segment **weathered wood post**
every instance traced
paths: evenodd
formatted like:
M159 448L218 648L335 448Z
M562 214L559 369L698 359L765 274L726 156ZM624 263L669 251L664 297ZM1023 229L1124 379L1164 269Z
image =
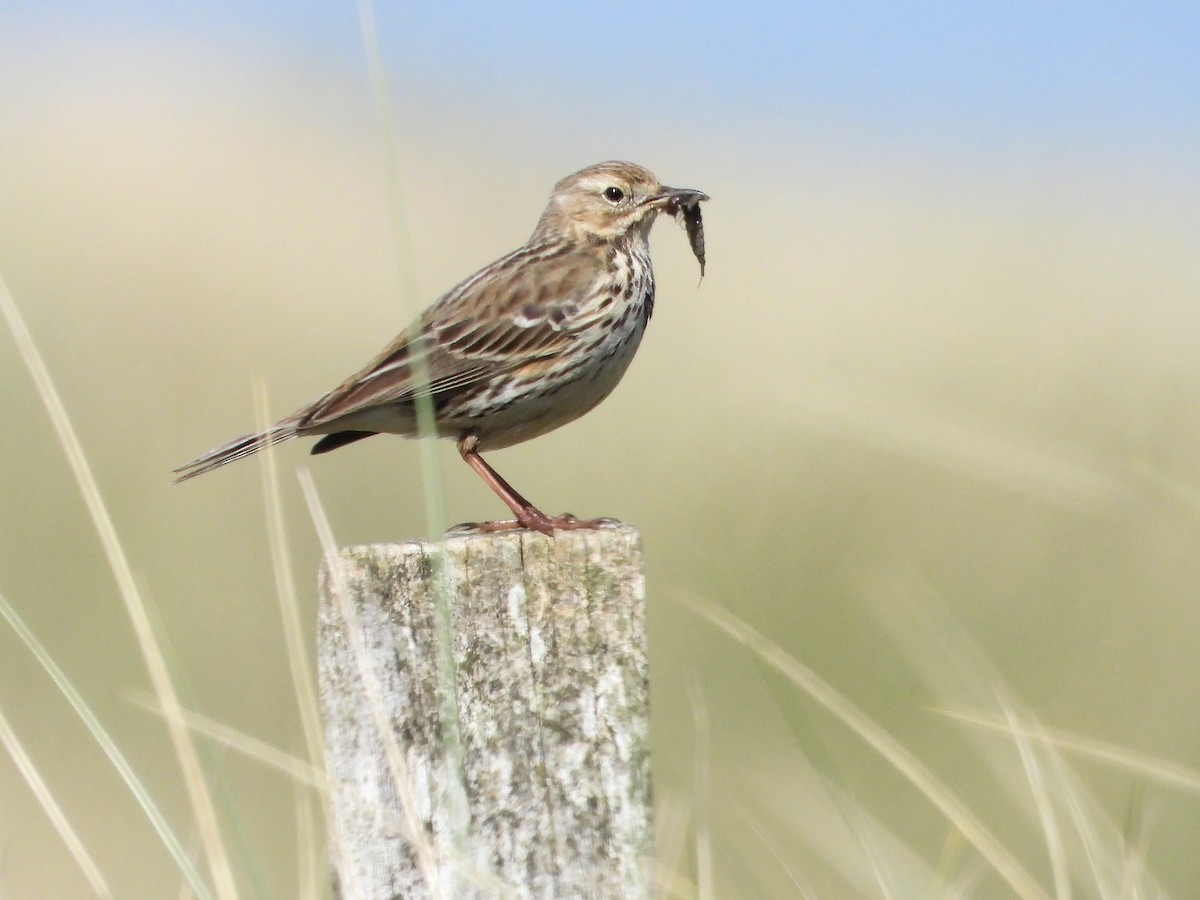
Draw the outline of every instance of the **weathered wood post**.
M340 895L349 898L439 897L636 898L648 895L648 858L651 850L648 678L640 537L631 527L560 532L553 538L524 531L447 538L437 542L347 548L322 571L318 638L319 680L330 781L330 854ZM449 598L451 646L438 645L437 591ZM452 693L440 691L452 670Z

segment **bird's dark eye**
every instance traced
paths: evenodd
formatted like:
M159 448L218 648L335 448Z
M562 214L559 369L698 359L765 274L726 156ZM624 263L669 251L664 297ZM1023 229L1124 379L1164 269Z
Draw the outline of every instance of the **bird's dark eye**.
M603 196L610 202L615 204L624 199L624 192L619 188L615 186L609 186L603 192Z

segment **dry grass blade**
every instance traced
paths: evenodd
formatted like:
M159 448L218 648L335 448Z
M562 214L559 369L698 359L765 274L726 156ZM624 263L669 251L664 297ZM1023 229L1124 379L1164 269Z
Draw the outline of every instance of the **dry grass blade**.
M1140 898L1146 894L1139 889L1144 879L1149 836L1149 827L1141 801L1141 791L1131 806L1124 831L1127 849L1117 895L1123 898Z
M396 260L401 274L401 296L412 297L417 296L415 273L399 175L398 141L387 90L386 77L376 26L373 6L370 0L360 0L358 6L359 18L380 131L387 160L389 209ZM420 440L419 444L428 536L435 537L444 530L444 501L436 446L434 440ZM415 404L418 436L434 438L437 434L432 397L426 391L418 391ZM426 353L416 351L413 356L415 383L429 385L430 379ZM420 351L419 336L414 348Z
M870 825L870 821L861 805L856 803L849 797L843 797L840 804L841 814L848 824L860 848L859 858L862 862L865 870L869 872L874 887L883 900L900 900L904 896L898 888L896 875L890 862L882 848L880 836Z
M1046 841L1055 889L1055 896L1061 900L1069 900L1071 893L1070 879L1062 835L1048 791L1045 774L1029 738L1019 730L1016 712L1003 696L998 696L997 700L1003 712L1029 784L1035 807Z
M57 391L24 321L2 278L0 278L0 306L57 434L99 537L128 613L156 694L164 707L178 712L181 707L162 652L156 640L145 604L83 450ZM168 718L168 729L182 773L218 898L237 898L237 888L215 810L197 753L185 728L177 720L178 716Z
M193 732L203 735L244 756L280 772L299 784L314 788L326 795L329 790L329 783L322 769L292 754L286 752L266 742L198 713L182 709L181 723ZM129 699L138 706L165 718L169 714L150 697L133 695Z
M285 528L282 500L279 487L275 447L268 444L259 454L263 481L269 542L293 691L298 705L309 761L314 766L323 765L322 736L319 709L314 680L302 627ZM256 410L259 429L264 431L269 425L265 385L259 380L256 392Z
M1065 731L1048 728L1033 729L1016 725L1022 735L1041 740L1052 745L1123 769L1131 773L1146 777L1164 785L1200 796L1200 772L1147 754L1143 754L1120 746ZM1012 728L998 716L990 716L974 712L940 709L935 711L950 718L992 730L1012 733Z
M894 738L834 688L743 621L727 611L705 601L690 598L685 601L692 609L753 652L766 663L789 679L870 745L919 790L951 822L988 862L1018 897L1048 900L1048 895L1020 863L951 790Z
M806 427L886 451L890 456L905 457L979 481L1065 506L1090 509L1136 497L1137 482L1076 446L1047 444L1035 436L990 420L982 420L925 404L915 404L909 397L874 386L868 391L857 385L829 382L792 390L786 408L791 418Z
M325 833L329 833L328 806L324 799L328 789L325 775L320 714L314 679L303 631L286 532L275 447L269 443L259 455L263 482L269 543L293 690L300 714L309 764L319 782L316 786L321 790L320 810L325 819ZM297 814L297 853L300 864L298 879L300 897L319 897L320 866L319 839L313 820L313 797L303 790L304 783L299 780L295 781ZM265 383L259 379L255 391L257 422L260 432L270 425Z
M313 809L313 797L300 782L295 782L295 794L297 849L299 856L298 888L297 893L300 900L318 900L325 895L324 884L328 883L327 867L320 852L321 841Z
M400 180L399 142L387 86L386 74L371 0L359 0L358 11L378 121L388 164L388 196L395 256L402 278L401 296L413 297L418 294L409 233ZM450 597L444 586L440 553L436 550L431 554L437 574L436 611L438 650L437 665L443 744L449 771L461 772L463 753L456 696ZM445 530L444 501L436 441L437 433L432 395L425 391L418 391L415 403L427 531L429 538L436 539ZM452 824L454 857L464 857L469 816L465 787L456 779L451 779L443 797ZM418 335L413 356L414 380L418 385L431 383L427 357L421 350Z
M713 878L713 862L709 795L711 787L710 741L711 737L709 718L698 674L693 669L688 678L688 690L695 730L695 776L694 794L698 900L712 900L714 895Z
M795 895L803 900L817 900L817 896L805 883L793 864L767 829L761 826L741 805L735 807L735 811L746 824L755 836L768 851L782 870L786 873L796 891Z
M979 749L997 782L1008 785L1012 800L1041 824L1059 897L1084 885L1091 896L1124 897L1119 888L1127 867L1128 845L1108 813L1067 764L1063 753L1045 739L1037 719L1013 697L982 651L943 606L920 573L907 572L899 565L889 567L886 589L866 589L877 623L888 633L897 646L903 648L914 670L921 673L942 708L996 710L997 728L1011 747L992 747L984 735L965 733ZM1136 893L1143 897L1162 894L1150 872L1144 872Z
M359 0L358 13L378 123L387 160L389 210L396 261L401 275L401 297L418 296L414 260L400 179L399 142L387 85L386 73L371 0ZM461 771L462 747L454 679L450 599L438 576L437 609L439 697L443 724L443 742L449 770ZM437 433L432 395L419 390L415 404L427 533L433 539L445 530L445 506L436 441ZM469 818L465 787L452 779L443 797L453 826L453 856L463 857ZM430 375L426 354L420 351L420 340L418 336L413 357L416 384L430 384ZM453 864L451 884L457 883L457 864ZM435 568L440 572L439 557L434 552Z
M673 796L663 797L658 795L654 816L655 857L649 861L652 875L653 896L662 898L689 897L694 894L681 874L685 849L687 825L689 817L688 809L684 802Z
M89 854L18 739L6 717L0 711L0 741L11 756L16 767L30 788L98 897L109 898L112 894L100 870Z
M348 638L357 663L362 686L376 719L375 723L401 805L405 828L422 873L433 897L444 897L437 856L425 835L424 827L414 813L416 806L407 767L390 722L384 717L379 680L372 667L369 653L363 642L363 633L358 615L349 597L341 562L329 523L309 472L302 469L298 474L306 501L324 553L334 596L347 627ZM334 852L341 852L338 835L330 834L329 838L335 845ZM343 872L348 875L353 872L353 866L342 866ZM342 884L343 889L350 897L353 886Z
M1043 758L1047 772L1047 784L1053 788L1059 806L1064 807L1080 849L1078 855L1086 865L1091 887L1095 890L1096 895L1105 898L1126 897L1131 895L1113 893L1113 858L1124 861L1124 853L1116 858L1113 852L1115 829L1110 828L1106 817L1097 811L1086 793L1078 789L1075 776L1068 770L1061 755L1050 751L1043 745ZM1134 896L1144 896L1135 892Z
M179 868L195 896L204 900L211 900L211 894L173 830L112 738L72 683L4 596L0 594L0 613L54 682L107 757L143 810Z

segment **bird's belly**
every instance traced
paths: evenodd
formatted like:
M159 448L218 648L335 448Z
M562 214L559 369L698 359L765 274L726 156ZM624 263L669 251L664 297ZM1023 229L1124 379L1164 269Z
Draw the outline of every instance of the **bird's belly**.
M637 328L622 335L614 335L590 353L572 358L557 358L548 361L544 371L527 374L514 373L503 380L495 381L473 398L452 421L439 422L439 430L455 435L471 432L478 436L480 450L501 449L547 433L585 414L607 397L623 377L640 343L642 328Z

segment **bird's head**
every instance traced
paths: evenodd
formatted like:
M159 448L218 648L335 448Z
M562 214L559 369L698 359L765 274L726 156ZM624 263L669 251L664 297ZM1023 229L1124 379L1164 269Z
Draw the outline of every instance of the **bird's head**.
M564 178L555 185L549 203L538 224L535 236L584 240L612 240L635 234L645 237L658 212L674 204L685 205L709 199L704 193L696 190L664 187L649 169L629 162L609 161L590 166Z

